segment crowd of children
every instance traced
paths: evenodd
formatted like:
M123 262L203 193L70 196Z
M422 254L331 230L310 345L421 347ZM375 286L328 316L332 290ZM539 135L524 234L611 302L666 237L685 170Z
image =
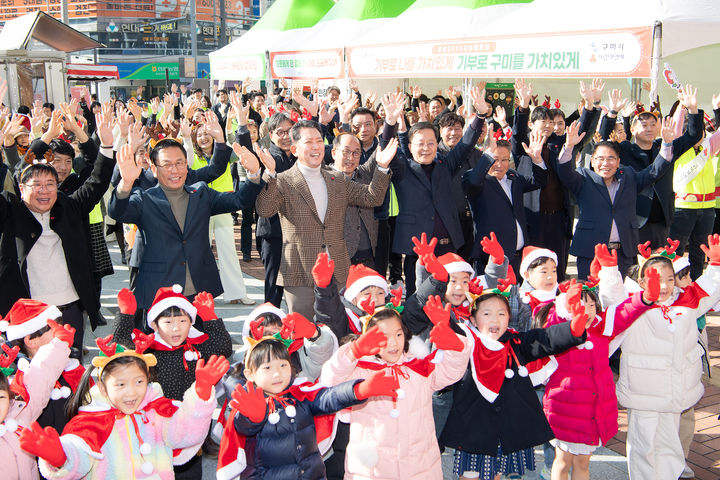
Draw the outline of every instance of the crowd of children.
M556 283L557 255L546 249L526 248L520 267L520 287L494 234L481 242L490 259L484 275L476 278L472 267L454 254L434 256L435 239L413 238L420 263L429 274L403 305L400 291L391 291L384 278L366 266L353 266L343 290L335 284L333 261L321 252L314 267L316 319L311 320L264 303L244 321L244 345L237 353L209 294L199 293L191 303L176 287L161 287L147 313L147 333L134 328L136 301L126 288L118 294L119 311L113 335L96 340L100 353L86 370L71 355L75 329L59 324L59 309L35 300L18 300L0 326L7 340L0 358L0 456L4 461L4 479L200 478L202 470L197 452L209 434L214 411L223 392L227 400L218 422L222 433L216 478L285 479L442 479L441 449L454 449L454 472L461 479L518 478L535 467L533 447L550 442L553 448L552 479L588 479L590 456L618 432L618 403L628 409L627 452L630 478L677 479L685 467L681 421L702 396L702 346L698 343L703 315L720 300L720 235L711 236L703 248L711 264L694 283L687 278L687 262L675 254L676 242L655 253L642 246L637 281L621 280L615 253L598 243L589 281ZM607 358L622 344L619 379L616 386ZM541 402L535 391L540 384L545 386Z

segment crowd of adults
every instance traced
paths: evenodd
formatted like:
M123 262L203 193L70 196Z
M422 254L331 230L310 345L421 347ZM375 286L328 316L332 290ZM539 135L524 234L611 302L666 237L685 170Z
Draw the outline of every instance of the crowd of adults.
M202 290L233 303L252 304L245 291L240 260L249 261L255 245L265 267L264 300L278 306L284 297L290 310L313 318L312 268L319 253L326 252L335 263L335 281L344 286L350 265L363 264L386 276L394 288L403 285L408 295L414 292L416 256L411 239L426 234L437 239L436 255L455 251L481 274L488 260L479 241L494 231L515 271L519 270L523 247L533 245L557 252L559 281L566 277L568 255L576 256L578 277L587 278L597 242L616 252L623 273L634 263L638 244L648 242L651 249L660 248L668 236L680 240L679 254L688 249L693 279L701 273L705 257L699 246L710 233L718 231L716 190L720 184L717 165L720 95L712 97L714 119L699 110L697 92L690 85L681 88L673 108L664 115L656 102L649 110L624 98L618 89L604 93L603 81L580 82L578 108L565 112L547 100L540 105L530 82L516 80L514 113L489 104L482 84L471 88L469 102L453 86L429 98L419 87L380 95L360 92L354 81L346 96L334 85L321 95L315 85L308 93L282 84L268 92L248 89L249 79L231 89L220 88L209 96L202 90L174 86L161 97L86 102L73 98L59 105L41 102L0 111L4 157L0 167L0 314L6 314L17 298L34 298L59 307L66 322L77 328L76 347L81 347L84 313L94 328L104 321L99 311L102 277L114 272L104 238L114 232L138 303L137 326L144 327L143 316L159 287L178 284L189 299ZM236 251L233 225L241 225L241 255ZM668 159L659 154L663 147L673 150ZM214 235L218 260L210 248Z

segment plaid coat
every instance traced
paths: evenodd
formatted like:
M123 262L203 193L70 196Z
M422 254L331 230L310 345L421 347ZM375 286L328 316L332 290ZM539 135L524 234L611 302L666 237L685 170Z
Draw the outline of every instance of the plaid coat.
M324 168L322 172L328 191L328 206L324 221L319 218L313 197L305 180L296 163L288 170L278 174L273 178L264 173L265 185L258 196L255 207L259 216L268 217L279 214L283 235L283 251L278 283L283 286L314 286L311 271L319 252L327 251L335 263L335 279L343 285L346 281L350 263L348 251L344 237L345 215L348 204L364 207L375 207L382 203L390 181L391 172L384 173L376 169L369 185L365 185L346 179L343 175Z

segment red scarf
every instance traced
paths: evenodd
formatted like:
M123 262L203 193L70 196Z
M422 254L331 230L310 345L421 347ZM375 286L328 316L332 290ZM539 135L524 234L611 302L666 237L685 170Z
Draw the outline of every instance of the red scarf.
M72 434L81 438L89 445L93 452L100 453L103 446L109 437L115 425L115 421L127 415L112 407L106 410L98 411L81 411L67 423L63 431L63 435ZM166 418L172 417L178 408L171 400L165 397L160 397L149 402L141 409L130 415L140 446L143 442L139 432L136 418L138 414L143 423L148 423L149 421L146 415L146 411L153 410L159 415Z
M234 426L235 415L240 413L233 408L225 424L222 436L218 458L216 479L227 480L237 478L247 465L244 449L246 442L246 437L238 433ZM322 387L315 383L306 382L298 385L292 385L284 391L266 398L271 412L275 411L275 403L276 399L283 406L291 405L297 401L314 401ZM335 414L315 416L314 421L317 439L321 454L326 453L334 439L336 418Z
M183 364L186 371L190 370L189 369L188 361L186 357L186 352L193 352L197 357L198 360L202 356L195 346L202 343L208 339L208 335L204 332L202 335L195 337L188 337L184 343L178 346L172 347L160 342L156 338L153 342L150 348L159 351L173 351L183 349Z

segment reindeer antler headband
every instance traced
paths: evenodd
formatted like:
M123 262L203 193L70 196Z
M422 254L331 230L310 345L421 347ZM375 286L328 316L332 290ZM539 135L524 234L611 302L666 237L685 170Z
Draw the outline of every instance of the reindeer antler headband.
M152 343L154 338L154 334L146 335L136 328L133 332L133 339L135 346L135 350L128 349L112 341L113 336L109 335L103 338L97 338L96 342L101 354L93 358L92 365L98 368L98 379L102 379L103 370L109 363L118 358L132 356L140 359L146 363L147 367L154 367L157 363L157 358L152 354L143 353Z

